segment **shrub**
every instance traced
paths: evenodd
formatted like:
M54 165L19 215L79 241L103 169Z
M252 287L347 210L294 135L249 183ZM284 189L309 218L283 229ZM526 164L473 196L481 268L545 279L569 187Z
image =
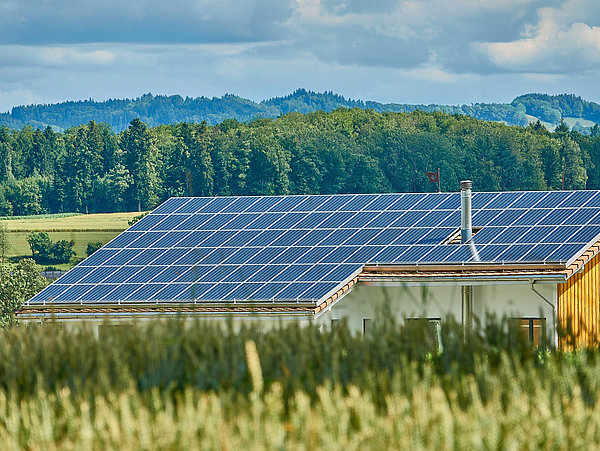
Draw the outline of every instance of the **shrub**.
M74 241L60 240L52 244L51 249L51 258L57 262L62 263L68 263L70 260L76 253L73 249Z
M86 252L86 256L88 256L88 257L94 253L94 252L102 247L102 242L89 242L87 243Z

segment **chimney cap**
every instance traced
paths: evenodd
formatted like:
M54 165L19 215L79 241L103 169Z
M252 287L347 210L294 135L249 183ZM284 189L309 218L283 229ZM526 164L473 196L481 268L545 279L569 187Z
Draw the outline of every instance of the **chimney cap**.
M470 180L464 180L460 182L461 191L462 190L471 190L472 186L472 181Z

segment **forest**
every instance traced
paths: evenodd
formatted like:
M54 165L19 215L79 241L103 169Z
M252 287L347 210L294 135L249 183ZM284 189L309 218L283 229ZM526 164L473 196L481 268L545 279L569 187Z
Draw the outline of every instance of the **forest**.
M0 113L0 124L17 130L27 125L42 129L49 125L57 132L92 121L108 124L116 133L125 130L133 119L138 118L151 127L186 122L194 123L206 121L208 125L215 125L227 119L234 119L245 122L260 118L275 118L293 112L304 114L319 111L331 112L339 108L371 109L376 112L402 112L409 113L418 110L429 112L439 111L450 114L468 115L478 119L501 122L510 125L526 126L531 122L541 121L546 127L555 128L564 117L571 128L585 134L590 134L590 127L600 123L600 105L571 94L552 95L540 94L527 94L517 97L510 103L475 103L459 105L383 103L372 101L352 100L331 92L317 92L299 89L289 95L256 102L231 94L213 98L154 95L149 93L134 99L111 99L104 101L88 100L39 105L16 106L6 113Z
M71 212L108 212L149 210L171 196L317 194L379 192L424 192L437 190L424 173L440 169L442 191L456 191L461 179L472 179L476 191L561 189L563 180L565 189L600 189L600 131L597 125L586 135L571 130L563 122L552 132L538 122L525 127L478 120L469 116L439 112L379 113L368 109L354 108L304 114L289 113L276 119L258 119L248 122L227 119L215 125L185 122L151 127L136 117L121 133L114 133L109 125L92 121L60 132L26 126L17 130L0 125L0 216Z

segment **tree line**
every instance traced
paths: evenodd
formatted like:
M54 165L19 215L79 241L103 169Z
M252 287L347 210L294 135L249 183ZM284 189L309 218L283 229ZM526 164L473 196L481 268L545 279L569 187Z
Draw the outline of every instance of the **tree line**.
M383 103L349 99L331 92L317 92L298 89L289 95L256 102L231 94L210 98L205 97L155 96L149 93L134 99L111 99L104 101L84 100L53 104L18 106L5 113L0 113L0 124L17 129L27 125L43 129L48 125L60 131L92 121L108 124L116 133L125 130L134 118L139 118L150 127L185 122L200 122L205 119L208 125L215 125L227 119L250 121L257 118L275 118L292 112L307 113L319 111L331 112L339 108L351 108L370 109L377 112L412 112L418 110L429 112L439 111L451 114L467 115L484 120L498 121L511 125L527 126L531 116L539 119L552 127L557 126L562 118L570 118L572 127L585 134L589 134L589 121L600 124L600 105L570 94L552 96L543 94L528 94L517 97L510 103L481 103L457 105Z
M571 130L563 123L552 133L539 123L525 127L508 125L439 112L383 113L356 108L306 114L290 113L276 119L258 119L245 123L230 119L212 126L205 123L182 123L149 127L139 119L133 119L126 130L115 134L108 125L92 122L62 132L26 126L18 130L0 126L0 215L27 215L43 213L141 211L150 209L171 196L310 194L382 192L426 192L438 189L425 178L424 172L440 169L442 191L458 190L459 180L470 178L478 191L560 189L563 182L566 189L600 189L600 140L598 126L587 136Z

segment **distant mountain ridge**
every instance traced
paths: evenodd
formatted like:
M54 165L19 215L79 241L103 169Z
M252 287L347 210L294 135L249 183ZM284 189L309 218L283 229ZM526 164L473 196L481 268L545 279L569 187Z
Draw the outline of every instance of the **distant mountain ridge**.
M384 103L349 99L329 91L319 92L299 89L289 95L256 102L231 94L220 97L182 97L178 95L167 96L147 94L134 99L111 99L99 102L93 100L71 101L54 104L19 106L6 113L0 113L0 124L16 129L29 125L35 128L51 127L57 130L62 130L91 121L109 124L116 133L125 130L133 118L139 118L150 126L187 122L206 122L213 125L228 119L247 121L257 118L274 118L291 112L306 113L322 110L328 112L340 108L350 108L371 109L377 112L409 112L420 110L427 112L440 111L452 114L467 115L480 119L524 126L539 119L548 128L555 127L562 119L575 130L588 134L593 124L600 124L600 105L571 94L552 95L542 94L527 94L517 97L510 104L494 103L479 103L467 105L412 104Z

